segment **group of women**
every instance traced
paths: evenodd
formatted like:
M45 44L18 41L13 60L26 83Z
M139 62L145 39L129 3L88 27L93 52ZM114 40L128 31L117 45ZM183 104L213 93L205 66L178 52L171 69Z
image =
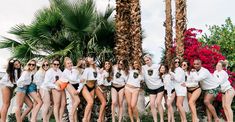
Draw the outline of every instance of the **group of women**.
M216 66L216 70L213 75L206 69L201 66L201 61L198 59L194 61L193 68L190 67L189 62L185 61L181 62L177 57L172 62L171 68L164 64L159 65L153 64L151 56L147 54L143 57L145 65L141 66L141 62L136 61L132 62L127 62L127 60L119 60L115 66L109 61L104 61L102 67L97 67L93 57L89 57L77 60L77 66L74 66L70 58L65 57L63 64L56 58L52 61L44 60L38 70L37 65L37 61L33 59L29 61L22 70L20 61L16 59L11 59L8 64L6 74L0 82L1 86L3 104L1 110L1 121L6 122L7 114L11 99L13 95L13 91L16 90L16 108L15 113L17 122L21 122L26 115L31 112L30 121L36 122L38 113L41 108L43 122L48 122L53 112L56 122L62 122L64 111L67 103L69 114L69 121L74 122L78 120L77 115L80 98L79 96L83 96L86 101L86 105L82 122L89 122L91 118L91 114L95 97L99 98L101 104L99 110L98 122L105 122L105 109L107 102L107 92L111 90L112 106L111 104L112 116L112 121L115 122L116 108L118 108L118 122L122 122L123 112L123 100L126 99L128 107L128 112L131 122L140 122L137 105L138 97L142 82L145 82L150 98L150 107L154 122L157 122L157 111L160 116L160 122L164 122L164 110L162 104L163 97L167 106L168 122L175 122L173 104L176 99L176 105L182 122L186 122L186 114L182 103L187 95L188 101L192 116L192 122L198 122L196 107L196 102L202 91L205 91L204 102L206 106L207 117L209 122L213 119L218 122L219 120L214 107L211 103L220 90L223 94L223 106L228 122L233 122L233 115L231 105L235 92L228 80L228 74L224 71L225 65L224 61L219 61ZM27 106L25 110L22 109L24 102ZM68 104L66 100L67 96L70 99ZM63 73L59 67L63 65Z

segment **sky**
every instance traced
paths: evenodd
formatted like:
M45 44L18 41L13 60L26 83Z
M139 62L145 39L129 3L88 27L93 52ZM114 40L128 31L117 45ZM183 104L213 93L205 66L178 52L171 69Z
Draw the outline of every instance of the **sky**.
M208 26L213 25L220 25L224 23L226 18L230 17L235 24L235 15L234 10L235 0L187 0L187 24L188 28L196 28L201 29L208 34ZM154 55L154 60L157 64L160 60L161 56L162 48L164 48L164 42L165 28L163 27L163 23L165 19L165 4L164 0L140 0L141 5L142 29L143 29L145 38L143 40L143 48ZM12 35L8 34L10 28L22 23L26 24L30 24L37 10L44 8L49 6L49 0L2 0L0 6L0 36L10 37L11 38L16 38ZM0 49L0 71L2 71L5 66L10 55L9 51L5 49ZM112 6L115 6L115 0L95 0L98 10L104 11L109 1ZM173 11L172 13L174 17L174 0L172 0Z

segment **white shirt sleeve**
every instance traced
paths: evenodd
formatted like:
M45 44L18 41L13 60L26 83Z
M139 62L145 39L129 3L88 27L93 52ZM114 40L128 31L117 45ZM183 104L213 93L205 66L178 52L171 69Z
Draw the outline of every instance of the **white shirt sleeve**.
M206 79L208 74L205 72L198 74L196 73L198 72L192 72L193 80L197 82L199 82L205 79Z
M27 80L31 80L27 77L28 73L27 71L23 71L22 75L20 77L16 82L18 87L23 87L28 84L25 84L29 81Z
M44 82L45 85L49 88L55 88L55 86L53 82L53 75L51 71L49 70L48 70L45 75Z

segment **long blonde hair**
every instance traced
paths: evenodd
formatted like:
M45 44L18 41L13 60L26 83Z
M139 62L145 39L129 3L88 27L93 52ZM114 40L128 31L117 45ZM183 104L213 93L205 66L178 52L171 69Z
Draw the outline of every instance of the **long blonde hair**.
M32 59L27 62L25 68L24 66L24 71L29 71L29 66L28 66L31 62L35 62L35 66L33 71L31 72L35 73L37 70L37 64L36 66L37 63L35 59Z
M44 68L43 70L43 65L46 61L47 62L49 66L47 67L49 67L48 70L50 67L49 60L44 59L42 62L42 64L39 69L39 71L46 72Z

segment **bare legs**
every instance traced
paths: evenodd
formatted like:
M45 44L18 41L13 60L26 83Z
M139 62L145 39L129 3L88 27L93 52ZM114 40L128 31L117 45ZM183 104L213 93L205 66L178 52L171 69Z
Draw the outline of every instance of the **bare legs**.
M231 108L231 104L234 96L235 94L234 89L233 91L233 87L232 90L228 90L224 93L226 94L223 94L222 99L222 103L225 114L228 122L233 122L233 112Z
M136 119L137 122L141 121L139 119L137 107L136 107L138 99L139 91L140 90L137 90L133 89L136 90L132 92L127 89L125 89L125 96L127 101L128 107L128 111L131 122L134 122L134 118L133 115L135 115Z
M97 87L95 91L97 96L99 99L101 103L100 109L99 112L99 116L97 122L104 122L104 114L106 103L106 97L105 93L102 93L100 89Z
M187 122L186 115L185 111L183 107L184 96L177 96L176 105L178 109L181 119L182 122Z
M122 122L123 107L124 92L124 88L123 88L118 92L113 88L111 89L112 99L112 108L111 106L112 112L112 122L115 122L115 108L118 102L119 109L118 118L118 122Z
M6 122L7 112L8 114L8 109L10 105L12 94L13 90L12 92L11 88L4 86L4 88L3 86L1 90L2 92L2 100L3 104L1 110L1 122Z
M214 107L211 103L212 101L213 103L214 98L213 94L206 93L204 97L204 104L205 104L207 108L207 112L208 122L212 121L211 120L211 114L214 118L215 122L219 122L219 119L217 115Z
M82 94L87 103L87 106L86 104L84 115L83 122L89 122L89 115L91 112L93 105L94 101L92 96L88 90L86 86L84 86L82 90ZM91 91L94 92L94 91L95 90Z
M201 93L201 89L199 88L194 91L192 92L194 93L190 93L188 92L189 106L192 113L192 122L199 122L199 120L197 116L196 106L196 102L199 97Z
M155 94L150 94L150 103L151 111L153 116L154 122L157 122L157 114L156 107L155 103L157 103L157 107L160 115L160 122L164 122L163 117L164 116L163 113L163 108L161 103L163 96L164 92L162 90L162 92Z
M75 122L77 117L76 118L77 114L76 113L78 105L79 105L80 101L78 94L78 93L74 87L70 84L68 84L66 88L66 89L69 93L71 97L72 101L72 106L71 110L69 114L71 115L69 115L70 121L71 122Z

